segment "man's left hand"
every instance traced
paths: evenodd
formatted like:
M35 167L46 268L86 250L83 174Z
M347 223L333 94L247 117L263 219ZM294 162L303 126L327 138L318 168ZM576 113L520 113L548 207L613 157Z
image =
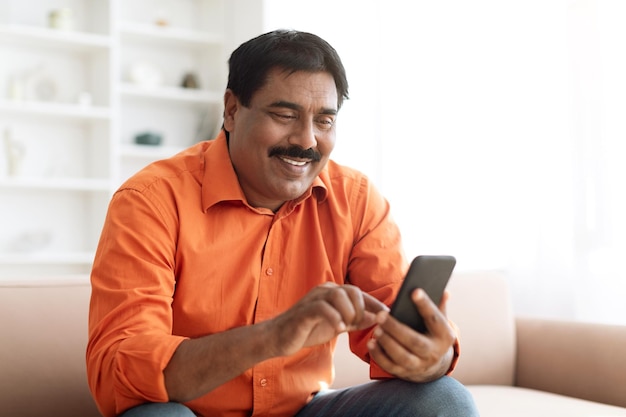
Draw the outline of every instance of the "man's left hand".
M449 295L446 291L438 308L422 289L417 289L412 295L413 300L424 320L429 333L423 334L418 332L395 319L385 311L378 313L377 318L378 326L374 332L374 338L370 340L368 346L371 358L384 370L399 378L415 382L426 382L434 380L444 375L450 367L453 356L453 345L456 339L456 333L446 317L446 303Z

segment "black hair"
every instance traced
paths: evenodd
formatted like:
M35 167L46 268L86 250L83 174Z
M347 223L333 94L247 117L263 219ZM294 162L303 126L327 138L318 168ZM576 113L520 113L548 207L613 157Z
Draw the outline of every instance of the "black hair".
M348 99L348 83L344 67L336 50L327 42L318 36L310 33L292 30L281 30L266 33L250 40L239 46L231 55L229 62L229 73L227 86L244 106L248 107L253 96L265 84L269 72L277 67L291 73L298 71L318 72L322 71L330 73L334 79L338 95L338 109L342 104L344 99Z

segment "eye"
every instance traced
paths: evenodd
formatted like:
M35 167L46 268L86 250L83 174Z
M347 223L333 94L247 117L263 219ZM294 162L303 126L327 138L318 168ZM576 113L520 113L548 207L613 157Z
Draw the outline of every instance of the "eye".
M274 118L281 121L286 122L287 122L298 119L297 118L295 114L291 113L290 113L271 112L270 115Z
M328 130L332 128L335 122L334 118L333 118L329 116L320 116L315 119L315 123L317 124L319 128L324 130Z

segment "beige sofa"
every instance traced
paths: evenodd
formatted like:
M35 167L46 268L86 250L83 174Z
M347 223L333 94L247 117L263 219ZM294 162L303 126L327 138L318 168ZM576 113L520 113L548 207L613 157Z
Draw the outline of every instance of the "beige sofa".
M508 289L502 277L492 273L456 274L449 285L452 295L448 313L462 330L462 359L454 376L470 387L483 417L626 416L626 391L626 326L606 326L513 318ZM87 417L99 415L87 389L84 355L86 339L86 318L90 291L87 279L53 279L45 282L0 282L0 319L2 328L0 347L0 417L40 416ZM342 335L336 357L336 387L367 381L367 367L347 351L345 339Z

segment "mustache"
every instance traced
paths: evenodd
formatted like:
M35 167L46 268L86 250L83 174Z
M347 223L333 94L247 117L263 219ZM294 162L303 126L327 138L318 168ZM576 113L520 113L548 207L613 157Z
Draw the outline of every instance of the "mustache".
M285 147L277 146L269 149L268 154L269 157L278 156L283 156L287 157L305 159L309 159L315 162L319 162L321 159L321 154L313 148L305 149L301 147L297 146Z

